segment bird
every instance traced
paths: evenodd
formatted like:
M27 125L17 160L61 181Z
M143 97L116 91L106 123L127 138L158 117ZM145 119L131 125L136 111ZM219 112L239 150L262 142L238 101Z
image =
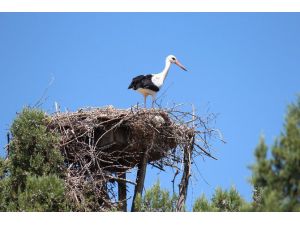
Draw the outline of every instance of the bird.
M187 70L178 60L174 55L168 55L165 60L165 66L161 73L154 74L140 75L133 78L128 88L128 89L132 89L137 91L143 95L144 97L144 106L146 109L146 102L147 96L151 95L152 97L152 108L154 107L154 103L156 99L156 95L159 91L164 83L165 80L168 74L170 68L172 64L175 64L185 71L187 71Z

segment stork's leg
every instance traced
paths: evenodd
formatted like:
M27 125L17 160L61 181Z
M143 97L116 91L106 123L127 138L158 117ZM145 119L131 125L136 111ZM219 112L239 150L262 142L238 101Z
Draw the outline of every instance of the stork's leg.
M154 104L156 100L156 96L154 95L152 95L152 108L154 108Z
M146 101L147 95L144 95L144 108L146 108Z

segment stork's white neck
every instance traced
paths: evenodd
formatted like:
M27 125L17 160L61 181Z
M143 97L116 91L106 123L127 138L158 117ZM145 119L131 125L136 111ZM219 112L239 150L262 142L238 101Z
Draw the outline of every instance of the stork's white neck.
M162 84L166 78L168 74L171 64L171 62L167 59L166 58L165 66L162 72L156 75L159 77L161 84L162 86Z
M156 86L160 88L162 86L165 79L169 71L171 64L171 62L167 59L166 58L165 66L162 72L154 75L152 79L152 81Z
M165 80L166 77L169 71L171 64L171 62L167 59L166 58L165 67L161 73L160 74L163 80Z

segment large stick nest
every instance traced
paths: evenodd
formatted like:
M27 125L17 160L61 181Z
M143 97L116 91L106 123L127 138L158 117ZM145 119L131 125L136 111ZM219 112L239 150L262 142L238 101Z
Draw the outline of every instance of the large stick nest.
M210 156L208 143L207 139L213 131L207 127L209 118L203 119L191 113L181 112L175 108L169 109L143 109L133 108L125 110L117 109L110 107L103 108L81 109L76 112L55 113L52 118L49 128L54 131L59 133L61 137L60 146L62 152L65 158L65 162L68 169L67 176L67 183L71 200L82 207L81 210L103 210L114 205L116 197L116 192L111 185L111 182L120 180L119 175L135 167L141 160L146 151L148 155L148 163L161 169L165 166L170 166L179 169L178 163L182 162L184 149L189 145L193 145L193 156L204 154ZM87 193L93 196L93 201L88 201L86 197ZM133 182L126 180L126 182L133 183Z

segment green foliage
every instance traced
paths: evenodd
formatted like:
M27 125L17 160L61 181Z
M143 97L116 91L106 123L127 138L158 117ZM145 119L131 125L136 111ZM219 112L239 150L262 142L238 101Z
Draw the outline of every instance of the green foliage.
M52 133L47 130L47 121L48 117L41 110L25 108L14 121L11 127L11 131L13 138L10 145L10 159L12 166L12 175L22 179L26 174L31 173L40 176L47 174L52 174L61 173L62 171L63 158L58 148L58 136Z
M42 111L37 109L25 108L17 117L14 121L11 127L11 133L13 138L10 144L10 154L8 160L0 159L0 211L63 211L68 210L67 204L65 198L65 186L63 178L64 174L63 168L63 158L58 148L58 136L48 131L47 126L49 118Z
M214 207L218 209L218 211L226 211L233 212L242 211L243 207L245 207L245 202L234 187L231 187L229 191L225 190L224 192L221 188L218 188L212 198L212 203Z
M204 194L202 194L200 198L199 196L198 200L197 198L193 206L193 212L212 212L217 211L217 207L216 209L211 203L211 202L208 201Z
M268 149L262 137L255 151L256 163L250 167L253 173L251 181L254 187L253 204L253 210L258 211L300 211L300 96L297 102L289 106L282 134L276 139L275 143L271 148L271 156L267 158Z
M235 212L242 211L246 210L247 206L246 202L242 198L234 187L232 187L228 190L222 190L221 188L217 188L213 196L212 197L211 201L208 201L204 195L197 199L194 204L193 209L194 212L199 212L203 211L203 212L207 211L211 212L218 211Z
M2 178L6 177L8 168L8 161L3 160L5 159L0 158L0 179L4 179Z
M51 175L47 176L31 176L27 177L26 181L25 190L19 194L18 199L19 211L37 211L41 212L50 211L65 211L69 209L65 201L65 185L63 180L59 178L55 175Z
M160 188L160 184L158 180L157 182L153 187L148 190L146 190L146 192L143 198L139 195L137 196L135 201L136 211L147 212L174 212L176 209L177 196L175 195L171 196L168 190L163 190Z
M12 193L11 184L11 180L10 178L0 179L0 211L16 211L16 204L13 198Z

